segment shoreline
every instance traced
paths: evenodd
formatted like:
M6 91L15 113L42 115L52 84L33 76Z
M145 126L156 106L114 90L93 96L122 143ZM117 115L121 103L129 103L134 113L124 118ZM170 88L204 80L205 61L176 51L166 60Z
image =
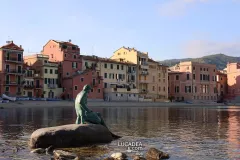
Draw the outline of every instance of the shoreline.
M204 107L209 106L207 107L227 106L240 106L240 104L239 103L233 104L234 103L230 104L214 103L197 103L193 104L177 102L115 102L97 101L91 101L86 104L90 107L109 107L113 108L118 107L145 107L143 108L152 107ZM7 108L17 108L21 107L21 108L50 107L74 107L74 102L72 101L15 101L17 102L2 103L1 102L0 107Z

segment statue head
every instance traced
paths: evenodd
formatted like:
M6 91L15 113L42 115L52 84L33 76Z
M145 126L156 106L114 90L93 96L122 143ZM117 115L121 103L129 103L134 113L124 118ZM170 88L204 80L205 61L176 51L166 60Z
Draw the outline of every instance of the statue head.
M91 89L90 85L84 85L83 90L87 92L88 94Z

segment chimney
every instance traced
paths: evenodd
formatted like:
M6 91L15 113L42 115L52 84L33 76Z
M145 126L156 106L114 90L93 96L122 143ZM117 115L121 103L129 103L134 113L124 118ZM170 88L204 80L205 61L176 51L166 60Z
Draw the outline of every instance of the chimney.
M69 39L70 44L71 43L71 39Z
M22 45L20 45L21 50L22 49Z
M13 43L13 41L10 42Z

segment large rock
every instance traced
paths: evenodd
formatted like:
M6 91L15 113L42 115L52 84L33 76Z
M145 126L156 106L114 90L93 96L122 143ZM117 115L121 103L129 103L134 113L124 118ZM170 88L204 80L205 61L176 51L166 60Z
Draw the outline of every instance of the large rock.
M50 146L52 146L56 148L79 147L84 145L93 144L104 143L108 143L112 141L113 139L111 132L105 127L101 125L93 124L69 124L71 125L66 125L39 129L33 132L30 139L29 146L32 148L46 148Z

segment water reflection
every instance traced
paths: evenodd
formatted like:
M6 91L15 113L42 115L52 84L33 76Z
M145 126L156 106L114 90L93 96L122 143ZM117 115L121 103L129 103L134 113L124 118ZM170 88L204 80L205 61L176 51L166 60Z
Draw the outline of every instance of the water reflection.
M119 107L117 108L93 108L93 110L101 113L110 129L117 134L123 135L125 140L142 140L147 146L154 146L170 153L172 159L233 159L240 158L240 108L234 107L230 107L220 108L216 107L204 108L173 108L169 107L159 108L152 107L144 108L135 108ZM74 108L46 108L13 108L0 110L0 142L4 140L23 140L27 141L31 133L38 128L52 126L74 123L76 117ZM109 145L116 149L115 143ZM25 152L29 152L26 148Z

